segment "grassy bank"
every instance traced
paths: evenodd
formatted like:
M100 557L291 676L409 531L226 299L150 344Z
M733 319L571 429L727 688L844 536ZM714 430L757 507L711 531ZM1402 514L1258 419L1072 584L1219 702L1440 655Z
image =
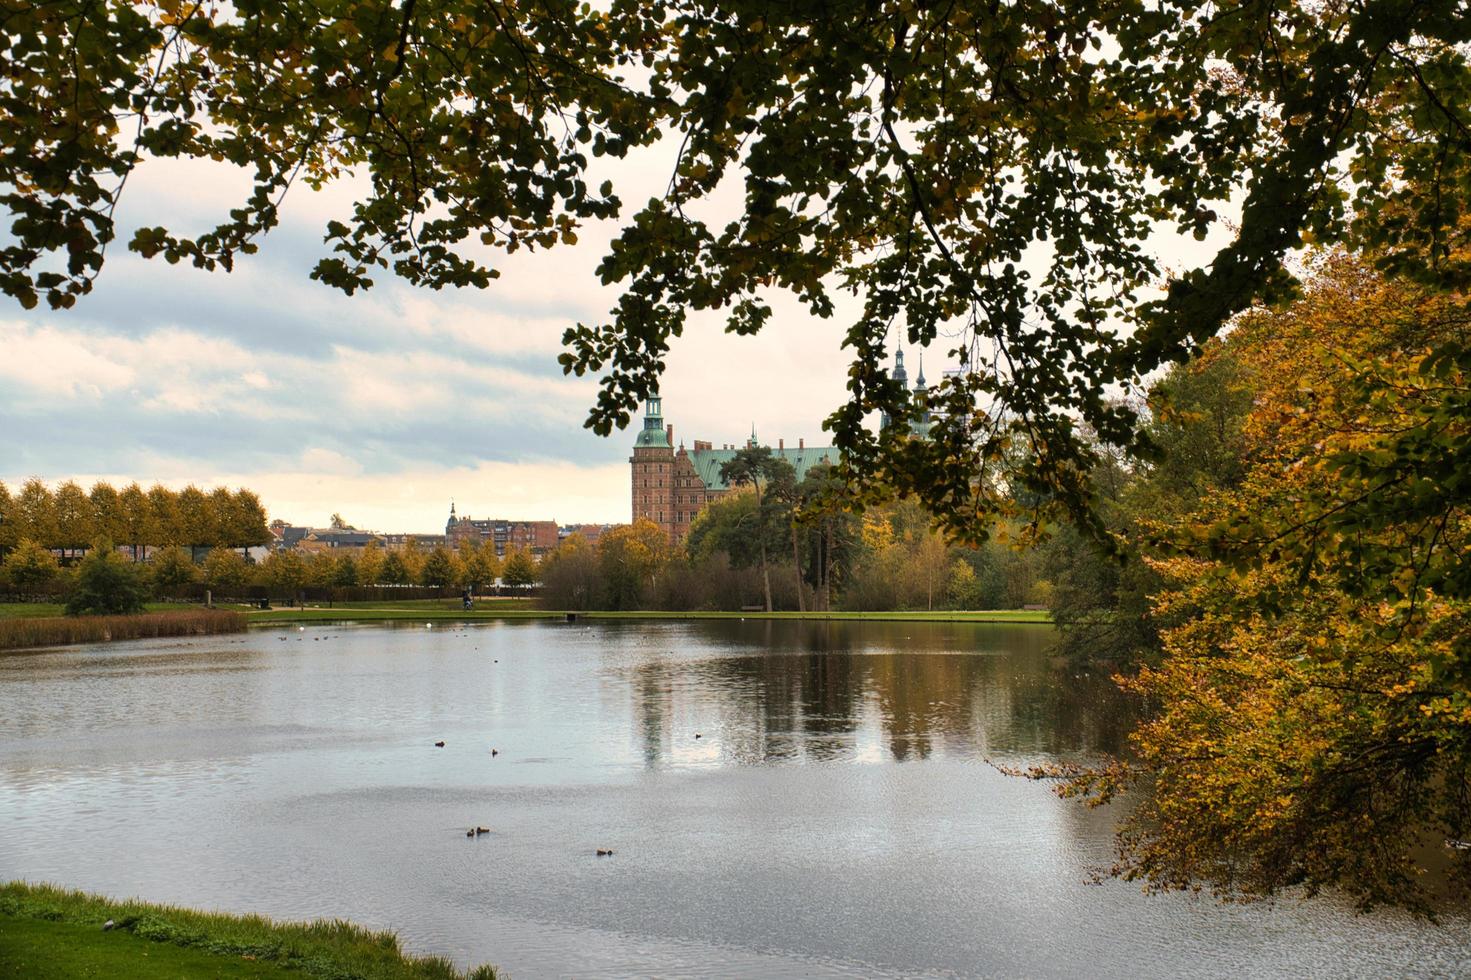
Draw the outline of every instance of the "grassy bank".
M60 616L64 614L64 604L60 602L0 602L0 620L11 618L35 618ZM145 612L161 612L199 609L200 605L196 603L174 602L150 602L145 604Z
M389 605L339 605L333 608L277 609L247 613L252 625L317 622L436 621L523 620L528 619L561 620L568 615L566 611L537 609L519 605L503 607L488 603L478 604L471 612L434 600L427 600L422 605L408 602ZM875 621L1050 624L1050 614L1044 610L987 610L983 611L799 612L703 611L581 611L574 613L579 620L742 620Z
M14 882L0 886L0 976L21 976L43 980L89 976L136 980L188 977L304 977L331 980L495 980L495 971L487 965L463 975L446 958L408 956L391 933L370 931L343 921L283 923L256 916L234 916L131 901L120 902L48 886ZM111 919L116 927L105 932L102 925Z
M41 617L30 618L14 617L0 618L0 650L117 640L231 633L244 631L248 621L240 612L194 608L189 610L111 616Z

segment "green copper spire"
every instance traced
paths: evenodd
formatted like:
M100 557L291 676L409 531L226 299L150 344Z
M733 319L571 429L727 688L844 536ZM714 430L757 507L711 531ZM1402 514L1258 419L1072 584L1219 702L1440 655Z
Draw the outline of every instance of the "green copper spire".
M657 395L649 398L646 404L646 412L643 422L643 427L635 440L635 448L660 448L669 446L669 440L662 415L661 398Z

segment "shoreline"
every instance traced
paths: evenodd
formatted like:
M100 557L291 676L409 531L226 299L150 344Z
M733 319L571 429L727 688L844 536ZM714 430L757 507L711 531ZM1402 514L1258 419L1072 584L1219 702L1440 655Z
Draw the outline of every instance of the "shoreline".
M309 607L305 609L284 609L246 613L250 627L319 622L327 623L415 621L464 622L508 620L562 621L569 622L627 620L677 621L716 620L746 620L832 622L909 622L964 623L1004 625L1053 625L1049 612L1038 610L850 612L846 611L814 612L778 611L770 612L640 610L636 611L480 610L366 608L361 609Z
M664 610L594 611L548 610L488 603L468 611L442 600L426 600L424 605L405 604L326 606L256 610L235 604L154 611L115 617L24 616L11 605L0 611L0 653L21 652L119 640L236 633L279 626L313 624L456 623L533 621L570 623L599 622L790 621L815 623L882 622L1054 626L1048 610L907 610L876 612L842 611L809 612L785 611Z
M496 970L488 964L462 973L447 957L406 953L393 931L374 931L344 920L282 921L256 915L237 915L134 900L119 900L45 884L15 880L0 884L0 975L30 976L42 980L56 980L81 974L148 980L206 974L213 977L359 977L368 980L496 980Z

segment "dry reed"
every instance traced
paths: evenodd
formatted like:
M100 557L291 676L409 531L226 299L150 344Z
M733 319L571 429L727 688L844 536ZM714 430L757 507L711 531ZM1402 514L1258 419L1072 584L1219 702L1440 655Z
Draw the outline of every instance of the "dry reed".
M133 639L217 634L240 632L246 630L247 618L239 612L203 609L126 615L0 619L0 650Z

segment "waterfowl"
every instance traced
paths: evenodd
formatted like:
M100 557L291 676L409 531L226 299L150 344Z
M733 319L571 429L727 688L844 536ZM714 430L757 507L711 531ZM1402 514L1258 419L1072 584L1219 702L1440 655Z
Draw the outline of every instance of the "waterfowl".
M476 832L475 828L470 828L472 829L467 830L466 835L468 837L476 837Z
M600 848L596 850L597 856L612 856L614 852L610 849L604 849Z
M435 747L441 747L439 748L445 747L445 742L441 740L434 743Z
M701 733L695 733L694 736L695 739L699 739L702 737Z
M492 747L491 752L492 757L496 757L498 754L498 750Z
M489 828L477 826L475 829L475 833L477 836L481 834L486 834L490 832Z

